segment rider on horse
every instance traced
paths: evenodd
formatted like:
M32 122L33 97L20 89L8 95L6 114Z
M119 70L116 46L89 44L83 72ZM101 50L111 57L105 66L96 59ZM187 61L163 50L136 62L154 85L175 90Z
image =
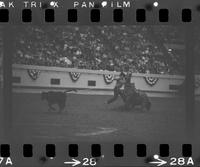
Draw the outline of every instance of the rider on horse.
M128 72L125 78L126 81L124 85L124 90L119 93L123 100L125 104L125 107L128 109L134 108L134 107L139 105L140 106L145 110L149 110L151 106L151 102L150 102L148 97L145 92L142 91L138 89L136 89L135 84L136 83L131 83L132 72Z
M107 101L107 104L109 104L117 100L119 94L125 104L125 107L128 109L134 108L134 107L139 105L140 106L145 110L149 110L151 106L151 102L150 102L148 97L146 93L140 90L136 89L135 84L136 83L131 83L131 79L132 73L128 72L126 76L122 71L118 80L117 78L117 80L116 85L114 89L114 97L113 97ZM121 89L124 84L124 90L121 90Z
M135 101L137 96L138 97L139 95L137 90L135 86L135 83L131 83L131 81L132 73L130 72L129 71L125 77L125 79L124 90L122 91L120 91L120 95L122 98L124 102L126 107L129 108L130 106L130 105L134 104L134 99Z
M133 93L134 92L136 92L135 83L131 83L131 81L132 73L130 72L128 72L125 78L125 82L126 80L124 87L124 95L127 97Z
M121 92L121 90L120 90L125 83L126 81L125 80L125 76L126 76L123 72L122 70L121 72L118 79L115 80L117 80L114 90L114 96L106 102L108 103L106 104L109 104L117 100L117 99Z
M139 105L143 110L149 110L151 106L151 102L150 102L148 97L146 93L138 89L136 89L135 84L136 83L131 83L131 76L132 74L130 73L128 74L127 75L126 81L124 89L125 104L127 108L134 108L134 107Z

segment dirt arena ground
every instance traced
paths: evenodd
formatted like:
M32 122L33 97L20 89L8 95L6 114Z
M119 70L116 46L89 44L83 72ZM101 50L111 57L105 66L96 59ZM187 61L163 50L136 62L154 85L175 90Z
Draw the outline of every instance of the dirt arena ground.
M178 141L185 138L185 103L183 99L177 98L150 98L153 106L149 112L140 111L140 110L127 111L122 108L123 103L120 98L115 103L108 105L104 103L112 96L102 95L91 95L69 94L66 103L67 107L65 111L61 113L56 112L48 112L47 101L41 101L41 94L15 93L13 95L13 134L13 138L17 140L36 141L75 141L80 142L78 141L120 142L153 142L160 141L164 142L166 140L169 144L169 141ZM198 101L196 104L196 112L200 107ZM199 125L197 116L196 121Z
M151 98L152 106L151 110L148 112L138 110L128 111L124 110L122 106L123 103L120 98L117 101L110 105L105 104L106 100L110 98L110 96L95 95L91 95L69 94L66 102L67 108L63 113L53 112L49 112L48 109L47 102L41 100L40 94L15 93L13 96L13 132L16 133L15 137L30 140L34 139L35 141L39 140L68 141L134 141L136 142L141 141L174 140L178 140L184 137L185 121L184 101L177 98Z
M84 147L88 146L88 142L99 143L103 143L107 145L105 153L111 153L112 143L143 143L148 144L148 149L152 149L145 158L133 159L132 155L122 160L121 159L110 161L107 158L99 162L98 166L102 167L104 163L119 164L128 163L133 164L142 164L146 165L149 156L157 152L157 143L174 143L173 155L179 155L180 151L180 143L184 143L185 121L185 103L183 99L173 98L150 98L152 105L150 112L136 111L126 111L121 107L123 103L120 98L116 102L111 105L106 105L104 102L112 96L92 95L88 95L68 94L68 98L66 102L67 106L67 110L60 114L56 112L49 113L46 101L41 101L40 94L13 93L13 127L12 138L18 143L40 143L41 141L44 143L54 143L60 142L59 148L63 147L62 143L68 142L73 143L80 143L84 142ZM195 104L196 112L195 119L198 135L198 142L200 139L200 127L199 114L200 104L198 100ZM26 166L30 165L30 161L16 158L18 159L14 161L21 166ZM65 154L65 149L58 155L63 155L55 161L61 163L66 159ZM39 158L43 153L38 146L36 150L40 152L35 156ZM2 96L0 91L0 111L2 111ZM130 150L129 151L134 152L135 147L129 144L130 148L125 148ZM42 166L44 164L40 161L34 158L34 163L36 162ZM0 119L4 115L0 112ZM199 158L193 159L199 162ZM2 125L0 128L0 132L2 132ZM127 161L127 159L131 160L135 161ZM156 145L151 145L152 142ZM0 136L0 143L1 141L1 134Z

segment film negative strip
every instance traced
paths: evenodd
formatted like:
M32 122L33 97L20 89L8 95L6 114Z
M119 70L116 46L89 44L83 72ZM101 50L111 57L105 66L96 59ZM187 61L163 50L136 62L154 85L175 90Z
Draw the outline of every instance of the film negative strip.
M199 149L200 133L199 115L200 75L200 33L199 29L200 7L200 1L185 1L175 0L171 1L141 0L77 0L17 1L1 0L0 5L0 155L0 166L14 166L18 167L33 166L49 166L53 167L66 166L132 167L147 166L200 166L200 153Z
M24 161L23 166L30 165L30 159L33 163L33 159L39 166L39 163L49 165L55 165L56 161L57 165L66 166L63 164L75 166L77 165L90 166L116 166L133 166L145 166L150 164L154 166L180 166L192 166L199 163L198 157L193 157L192 150L192 145L186 144L180 145L180 148L177 150L167 144L163 144L159 145L157 151L158 155L151 151L155 149L144 144L132 145L131 149L126 148L124 144L109 144L107 153L102 150L106 145L94 144L86 144L88 148L83 152L79 152L79 147L83 147L83 145L73 144L66 145L65 149L60 147L64 146L59 144L57 146L53 144L44 144L41 150L37 145L25 144L17 147L11 148L8 144L1 145L1 164L13 165L20 164L20 161ZM88 153L86 155L85 151Z
M162 23L175 24L179 24L191 22L198 22L199 12L199 6L200 6L198 1L186 2L188 1L179 2L178 0L175 2L170 0L168 3L160 1L132 1L124 0L114 1L78 1L38 1L24 1L20 2L8 1L0 1L0 15L1 13L0 22L5 23L24 24L28 23L39 24L60 24L64 25L73 23L82 24L98 23L100 22L104 24L112 24L116 23L131 24L151 23L153 22L157 24Z

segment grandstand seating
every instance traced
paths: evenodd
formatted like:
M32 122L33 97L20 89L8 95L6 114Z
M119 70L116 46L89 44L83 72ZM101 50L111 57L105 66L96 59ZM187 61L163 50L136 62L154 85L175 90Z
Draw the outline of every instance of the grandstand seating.
M29 26L25 27L16 27L17 34L16 41L16 53L13 59L13 63L18 64L41 65L47 66L72 67L83 69L105 70L114 71L120 71L121 67L124 71L131 70L135 73L175 74L184 74L184 34L182 29L178 27L168 26L121 26L60 26L38 27Z

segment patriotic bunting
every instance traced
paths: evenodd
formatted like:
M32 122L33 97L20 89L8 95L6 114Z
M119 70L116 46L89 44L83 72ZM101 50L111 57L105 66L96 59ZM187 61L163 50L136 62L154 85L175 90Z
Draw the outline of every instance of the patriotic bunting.
M73 82L75 82L79 79L81 74L77 72L69 72L71 78Z
M145 80L148 85L153 86L157 83L158 79L157 77L146 77L148 76L144 77Z
M29 76L32 80L37 80L39 76L40 72L40 70L30 69L28 69L27 72Z
M114 79L114 75L112 74L103 74L104 80L106 84L111 84L112 83Z

